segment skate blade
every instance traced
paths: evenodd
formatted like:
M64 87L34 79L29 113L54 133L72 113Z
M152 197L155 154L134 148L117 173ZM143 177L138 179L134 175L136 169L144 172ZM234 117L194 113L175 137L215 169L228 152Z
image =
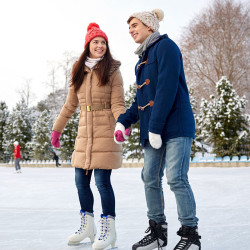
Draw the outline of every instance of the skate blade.
M92 242L68 242L68 246L87 246L92 244Z
M104 249L106 250L114 250L119 248L116 246L115 247L107 248ZM103 248L92 248L95 250L103 250Z

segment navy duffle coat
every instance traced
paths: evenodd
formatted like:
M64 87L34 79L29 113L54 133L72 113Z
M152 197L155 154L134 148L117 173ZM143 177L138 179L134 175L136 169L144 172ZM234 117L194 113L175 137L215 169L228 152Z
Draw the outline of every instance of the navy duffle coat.
M140 120L140 137L142 146L145 146L148 139L148 132L150 132L161 135L163 142L165 142L169 139L177 137L195 137L195 122L190 102L188 90L185 77L181 52L176 44L166 35L161 35L159 39L150 45L148 47L143 53L135 67L137 90L135 99L131 106L125 113L120 115L117 121L123 124L126 128Z

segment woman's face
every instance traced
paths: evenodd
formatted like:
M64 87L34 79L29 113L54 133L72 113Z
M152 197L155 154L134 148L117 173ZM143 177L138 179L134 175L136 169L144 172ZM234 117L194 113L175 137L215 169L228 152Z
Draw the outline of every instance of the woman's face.
M100 37L97 37L93 38L90 42L89 46L90 54L90 58L100 58L105 55L107 49L106 40L104 38Z

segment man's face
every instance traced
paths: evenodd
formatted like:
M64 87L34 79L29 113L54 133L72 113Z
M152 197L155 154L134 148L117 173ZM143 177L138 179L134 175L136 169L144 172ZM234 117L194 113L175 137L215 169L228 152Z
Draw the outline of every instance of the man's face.
M136 43L142 44L148 36L152 34L153 33L150 27L148 27L142 23L139 19L135 18L133 18L129 23L129 32Z

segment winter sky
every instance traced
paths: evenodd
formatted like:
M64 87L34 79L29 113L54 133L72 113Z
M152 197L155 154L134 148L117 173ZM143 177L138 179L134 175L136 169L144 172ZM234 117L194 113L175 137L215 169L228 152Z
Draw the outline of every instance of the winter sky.
M162 9L165 14L165 18L160 24L160 33L166 33L177 43L184 29L194 17L213 2L212 0L139 0L134 1L128 0L96 0L92 1L80 0L7 0L9 1L0 0L0 28L1 32L0 47L0 101L5 101L10 109L15 106L15 104L19 98L17 90L21 90L27 80L31 80L31 88L33 104L46 96L52 90L44 83L48 81L49 61L60 61L65 51L74 51L78 56L83 51L85 38L87 27L90 22L95 22L99 24L101 29L108 35L111 51L114 57L122 62L121 70L123 75L125 91L135 81L134 72L134 66L137 60L134 52L138 45L134 43L128 32L128 26L126 21L131 14L139 11L152 10L156 8ZM249 0L241 0L245 3Z

